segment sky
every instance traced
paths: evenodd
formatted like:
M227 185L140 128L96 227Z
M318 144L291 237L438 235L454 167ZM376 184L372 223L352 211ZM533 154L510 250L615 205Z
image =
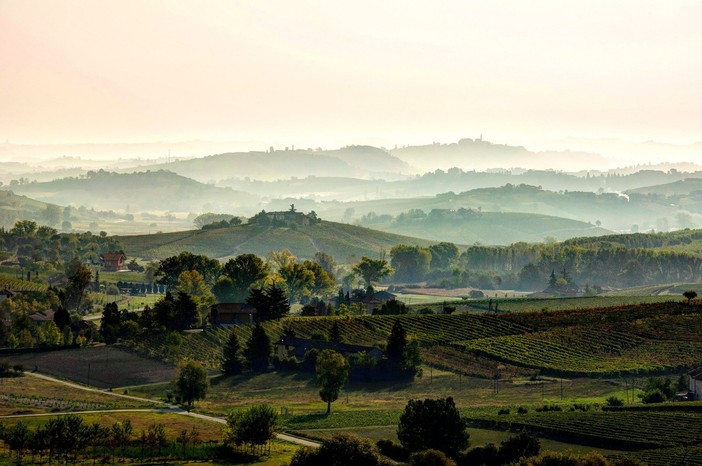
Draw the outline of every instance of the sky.
M390 147L480 136L495 142L539 148L566 138L606 138L686 144L701 141L702 103L702 1L542 1L298 1L184 1L0 0L0 142L19 144L112 143L203 140L268 145L277 144L334 148L354 143Z

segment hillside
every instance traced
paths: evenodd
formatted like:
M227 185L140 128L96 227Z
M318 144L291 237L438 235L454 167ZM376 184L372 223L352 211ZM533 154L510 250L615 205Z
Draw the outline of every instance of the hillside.
M575 237L601 236L612 232L603 228L584 222L558 217L526 213L502 212L472 212L466 216L452 215L448 213L426 216L422 218L399 221L395 220L372 224L367 226L383 231L437 241L446 241L461 244L469 244L478 243L496 245L505 245L517 242L539 242L549 238L561 241Z
M200 212L206 204L209 209L221 209L233 211L251 205L257 201L256 197L227 188L220 188L198 182L171 172L160 170L121 174L101 170L88 172L85 177L70 177L47 182L25 184L12 187L17 192L42 201L65 205L81 205L100 210L145 211L189 211ZM250 209L252 214L256 209Z
M331 177L342 175L363 178L384 176L393 179L401 177L400 173L413 171L406 163L382 150L371 146L350 146L345 148L331 151L315 150L276 150L269 152L226 153L143 167L153 170L165 169L202 182L218 181L233 178L265 180L288 179L294 177L320 176Z
M702 191L702 178L685 178L685 179L669 183L655 185L637 188L627 191L627 193L647 194L651 194L667 196L672 196L689 195L696 192Z
M322 251L332 255L337 262L353 262L359 260L362 256L377 257L384 251L389 251L394 245L402 243L413 245L428 246L431 241L391 234L360 227L331 222L323 221L317 225L295 228L274 228L251 224L208 230L198 230L183 232L118 237L127 255L155 259L161 259L187 251L220 259L245 253L252 253L263 256L272 251L287 249L300 258L312 258L316 252Z

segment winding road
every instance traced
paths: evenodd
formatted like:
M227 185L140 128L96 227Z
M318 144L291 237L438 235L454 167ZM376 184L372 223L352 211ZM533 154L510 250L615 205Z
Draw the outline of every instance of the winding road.
M172 413L197 418L224 425L227 423L226 419L208 415L186 411L179 407L162 401L105 391L77 384L42 374L30 372L26 372L25 375L46 380L76 389L103 394L116 397L162 406L159 408L144 408L104 410L77 411L27 414L0 416L0 419L7 418L36 417L49 416L57 416L71 414L93 414L111 412L143 412ZM281 433L276 433L276 438L280 440L308 447L320 447L319 443L287 434Z

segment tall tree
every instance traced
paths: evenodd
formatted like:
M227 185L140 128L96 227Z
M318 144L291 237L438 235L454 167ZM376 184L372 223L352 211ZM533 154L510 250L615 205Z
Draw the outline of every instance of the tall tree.
M266 404L258 404L244 411L233 412L227 417L228 433L226 441L239 445L245 445L249 448L251 453L254 454L257 447L261 447L271 440L279 426L279 418L274 408Z
M327 402L327 414L331 413L331 403L337 399L340 391L348 378L349 366L348 361L339 353L329 349L324 349L318 355L316 361L316 381L318 386L320 386L320 396L323 401Z
M178 255L169 257L161 261L157 270L157 275L161 276L158 282L165 285L169 288L175 287L181 274L186 271L197 270L203 277L206 283L210 286L214 285L220 274L221 267L218 261L203 255L197 255L184 251Z
M432 255L428 249L401 244L393 247L390 252L392 259L391 264L395 270L394 278L398 281L405 282L415 282L424 280L426 275L429 271Z
M243 363L240 353L240 344L237 336L235 332L232 330L223 350L222 365L222 371L227 375L236 375L242 373Z
M270 338L261 324L257 323L253 329L244 351L244 356L248 362L252 370L256 372L263 372L267 370L269 366L272 350Z
M301 264L297 263L292 263L280 267L278 273L283 279L288 291L288 300L291 302L299 301L301 297L309 295L310 289L314 284L315 280L314 272L308 269Z
M92 273L89 267L81 263L78 259L74 259L68 264L66 272L69 281L66 290L67 301L76 305L74 309L79 310L85 290L91 282L92 278Z
M392 274L394 271L388 264L387 260L383 259L373 259L363 256L360 262L353 267L353 273L363 278L367 286L372 286L373 282L377 282L379 280Z

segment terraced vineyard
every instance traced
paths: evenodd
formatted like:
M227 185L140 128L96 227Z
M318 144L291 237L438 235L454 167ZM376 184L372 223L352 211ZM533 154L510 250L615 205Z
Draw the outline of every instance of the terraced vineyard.
M276 342L288 329L304 339L317 335L328 335L334 322L338 322L344 342L371 346L384 344L395 320L400 320L410 337L420 343L426 361L438 367L481 377L492 378L499 364L502 377L531 376L537 371L565 376L611 376L623 374L645 374L695 367L702 358L702 343L701 304L657 303L603 309L530 313L427 315L337 317L292 317L263 324L271 339ZM157 358L175 361L185 358L199 360L214 368L219 367L221 351L231 331L236 332L242 345L250 337L251 327L244 325L225 329L215 329L185 334L183 344L175 347L169 345L166 335L149 336L131 344L139 350ZM674 338L678 331L684 338Z
M567 412L563 411L505 415L477 416L470 421L475 425L483 427L514 430L525 429L558 439L608 448L629 449L635 450L698 445L702 440L698 435L702 430L702 416L688 413L651 412L644 416L640 413L623 411L617 412Z
M22 292L23 291L44 291L49 287L45 284L22 280L15 278L6 276L2 275L4 276L0 276L0 290L8 289L9 290Z
M419 342L423 346L446 344L455 340L468 340L485 336L496 336L518 334L530 331L527 327L490 315L460 314L462 315L436 315L368 316L343 318L327 317L291 317L276 321L265 322L263 325L272 341L277 341L284 333L286 329L291 329L299 337L308 338L315 334L328 335L335 321L339 323L342 336L346 342L371 346L385 342L395 321L399 319L409 336ZM219 367L221 350L229 336L229 332L235 332L242 344L249 338L252 326L240 325L225 329L214 329L185 335L183 343L176 349L169 347L167 336L162 334L153 336L133 342L133 346L151 356L170 360L184 358L199 360L205 362L212 367Z

